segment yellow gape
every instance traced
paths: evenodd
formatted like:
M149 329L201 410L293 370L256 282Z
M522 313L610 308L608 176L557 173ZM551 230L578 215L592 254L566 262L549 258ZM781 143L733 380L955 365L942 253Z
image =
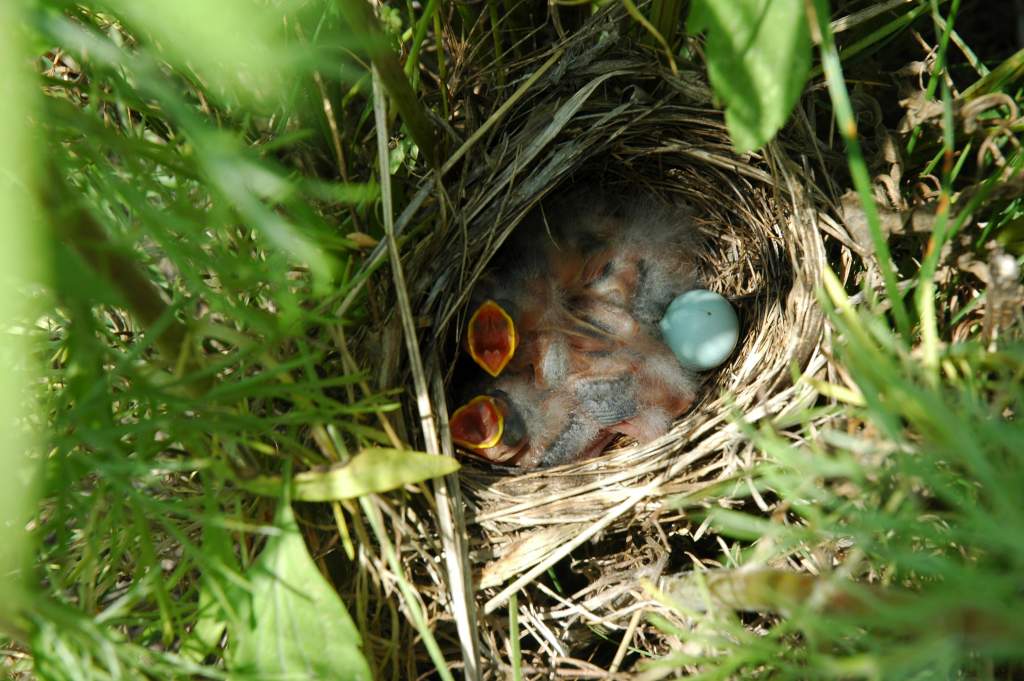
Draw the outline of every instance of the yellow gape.
M470 319L468 326L468 350L472 359L492 377L497 377L513 357L516 348L517 338L515 326L511 317L499 304L492 300L487 300L479 306Z

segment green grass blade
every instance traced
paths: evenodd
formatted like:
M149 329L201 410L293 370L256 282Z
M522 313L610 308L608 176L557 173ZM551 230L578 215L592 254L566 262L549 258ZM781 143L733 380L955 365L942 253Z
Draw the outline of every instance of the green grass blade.
M858 131L842 71L841 63L829 23L830 12L828 0L814 0L815 16L821 39L819 48L825 76L841 134L847 145L848 164L867 220L878 266L882 274L887 296L890 300L897 327L904 338L911 338L910 319L897 285L897 277L886 238L882 231L877 206L872 195L871 180L863 155L858 137Z

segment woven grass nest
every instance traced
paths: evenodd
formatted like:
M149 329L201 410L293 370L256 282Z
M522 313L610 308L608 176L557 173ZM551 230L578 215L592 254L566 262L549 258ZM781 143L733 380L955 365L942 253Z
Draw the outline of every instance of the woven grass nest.
M542 675L560 667L565 676L585 675L589 665L577 658L604 659L603 665L622 666L622 653L612 660L627 628L631 646L661 646L655 630L633 615L654 606L639 585L642 579L713 565L722 548L670 501L728 479L743 487L742 473L757 456L732 417L750 422L785 414L814 400L814 391L793 376L820 373L828 366L821 347L825 325L814 293L826 258L826 231L834 237L839 227L825 216L830 201L807 177L820 158L811 135L791 128L758 154L739 156L732 151L722 116L713 106L702 70L692 65L674 75L627 33L635 26L616 3L590 18L569 40L506 68L506 88L494 101L481 102L467 81L463 101L480 108L471 119L467 113L467 152L443 177L443 193L433 178L427 179L399 229L423 218L439 227L410 241L403 262L413 309L422 321L417 339L431 386L431 401L441 450L453 453L446 429L453 359L466 321L466 302L475 282L504 241L539 203L582 184L625 193L645 192L693 206L696 223L709 246L701 267L705 285L735 301L742 323L740 346L726 365L708 375L694 408L675 423L669 435L645 446L617 445L604 456L554 468L523 472L464 457L458 485L390 516L414 540L401 552L449 660L457 660L477 644L483 657L484 678L505 678L509 596L517 593L525 669ZM406 428L414 442L427 437L413 399L406 405ZM828 240L829 257L849 261L844 235ZM703 504L728 504L728 485L707 496ZM411 385L404 353L392 371ZM478 625L456 628L460 616Z

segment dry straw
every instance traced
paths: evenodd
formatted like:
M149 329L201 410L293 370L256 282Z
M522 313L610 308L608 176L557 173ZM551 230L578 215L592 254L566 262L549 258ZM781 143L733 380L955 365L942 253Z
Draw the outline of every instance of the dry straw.
M850 237L824 213L832 201L808 178L822 162L805 117L759 154L733 154L721 116L697 66L673 75L629 37L631 24L617 4L595 15L564 44L505 67L508 96L483 113L469 83L452 100L464 102L468 140L444 168L441 181L428 176L397 228L412 236L403 245L409 297L419 322L418 343L434 388L430 396L444 452L452 449L446 426L445 388L471 288L504 240L536 205L582 183L633 194L638 190L691 203L710 248L701 273L710 287L737 301L743 327L741 345L730 362L708 378L698 403L665 437L644 447L622 444L600 458L526 474L467 459L456 486L434 488L441 494L381 501L400 541L406 571L438 628L439 639L450 662L474 655L475 641L466 631L478 632L483 678L503 678L508 658L508 597L517 593L525 673L558 668L568 677L605 673L573 658L596 645L610 646L606 664L618 666L628 645L658 649L654 636L638 613L652 605L640 587L641 580L714 562L722 547L707 539L705 528L664 502L687 494L694 504L728 503L729 494L751 497L743 474L756 454L731 418L780 421L815 400L815 392L797 376L826 373L829 365L821 347L825 327L815 293L828 248L841 269L848 271ZM387 380L412 386L405 356L395 351L382 369ZM410 398L404 428L414 443L422 439L418 413ZM460 597L471 576L473 599ZM419 234L406 225L431 225ZM466 677L477 676L471 662Z

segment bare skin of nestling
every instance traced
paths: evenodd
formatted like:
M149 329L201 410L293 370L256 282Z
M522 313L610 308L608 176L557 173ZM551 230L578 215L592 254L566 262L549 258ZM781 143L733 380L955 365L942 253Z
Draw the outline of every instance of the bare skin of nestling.
M578 196L521 229L474 291L465 349L485 373L466 391L470 399L451 416L453 438L463 447L486 460L529 468L568 463L599 454L617 435L624 434L644 444L668 432L673 420L690 408L699 385L698 375L682 367L661 339L656 324L673 298L697 285L696 262L697 243L687 209L637 201L618 211L595 196Z

